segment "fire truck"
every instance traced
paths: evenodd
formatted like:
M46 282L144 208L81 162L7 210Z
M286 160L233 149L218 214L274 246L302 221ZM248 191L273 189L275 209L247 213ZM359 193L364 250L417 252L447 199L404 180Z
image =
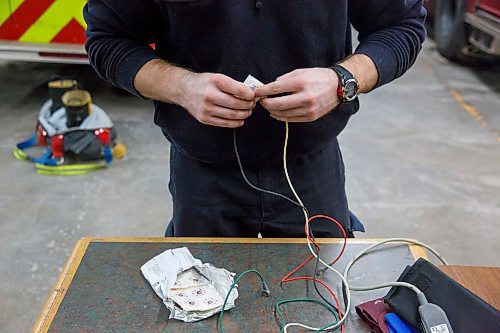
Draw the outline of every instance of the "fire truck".
M468 56L475 56L483 54L491 55L496 57L500 56L500 0L426 0L426 5L430 21L432 24L432 34L437 45L438 51L445 57L451 60L464 60Z
M82 13L86 0L0 0L0 60L11 60L66 63L88 63L88 59L84 49L86 25Z

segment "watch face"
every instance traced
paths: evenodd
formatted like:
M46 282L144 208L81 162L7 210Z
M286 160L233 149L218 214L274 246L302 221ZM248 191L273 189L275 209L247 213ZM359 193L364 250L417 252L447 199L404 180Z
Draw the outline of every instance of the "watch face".
M344 95L346 99L346 100L350 101L354 99L357 95L358 86L356 81L352 79L346 81L344 88Z

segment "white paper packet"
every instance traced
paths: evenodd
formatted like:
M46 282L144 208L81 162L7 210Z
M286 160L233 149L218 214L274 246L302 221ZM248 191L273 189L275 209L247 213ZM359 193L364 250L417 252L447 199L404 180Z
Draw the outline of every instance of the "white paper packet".
M200 260L194 258L190 252L186 247L167 250L148 261L141 268L141 272L151 285L153 289L170 311L169 317L187 322L192 322L204 319L220 312L222 305L221 299L224 300L230 287L234 281L234 274L222 268L218 268L208 263L203 264ZM178 297L179 287L190 288L199 288L203 281L186 281L197 274L186 272L193 267L206 281L204 289L206 294L211 297L204 297L185 299L191 303L183 303L177 296L177 301L182 303L188 310L184 309L176 302L172 298L172 292L176 292ZM234 303L238 296L237 288L233 288L225 308L225 310L232 309L235 305ZM179 273L181 279L174 289ZM208 304L208 300L213 300L213 304ZM194 300L198 301L192 304ZM217 306L213 307L215 303Z
M257 79L251 75L248 75L244 82L243 83L253 90L254 90L259 87L265 85Z

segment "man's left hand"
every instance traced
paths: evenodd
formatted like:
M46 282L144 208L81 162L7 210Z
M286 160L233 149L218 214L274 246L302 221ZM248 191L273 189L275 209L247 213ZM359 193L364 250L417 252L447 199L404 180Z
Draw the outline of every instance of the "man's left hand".
M277 120L291 122L311 122L316 120L330 112L337 107L340 102L337 95L338 79L336 74L332 69L326 68L308 68L306 69L298 69L279 77L273 82L260 87L255 90L255 98L261 98L260 104L269 111L271 116ZM288 94L284 96L272 97L278 94Z

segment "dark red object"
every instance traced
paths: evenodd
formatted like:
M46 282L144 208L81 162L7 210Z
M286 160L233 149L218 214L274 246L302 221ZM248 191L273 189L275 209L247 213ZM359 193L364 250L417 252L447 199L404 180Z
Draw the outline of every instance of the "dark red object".
M38 144L41 146L46 146L47 144L46 139L47 133L40 124L39 124L37 128L37 132Z
M339 100L342 100L344 96L344 90L340 82L339 83L337 89L337 94L339 98Z
M52 137L51 142L51 146L52 154L54 158L63 158L63 142L64 136L62 135L56 135Z
M86 59L88 55L82 54L63 53L51 52L39 52L38 54L42 57L55 57L71 59Z
M482 9L498 18L500 18L500 2L497 1L499 0L477 0L476 3L477 7Z
M385 321L385 315L394 311L386 304L382 298L380 298L359 305L355 307L358 315L365 323L369 325L371 329L378 333L389 333L389 329Z

